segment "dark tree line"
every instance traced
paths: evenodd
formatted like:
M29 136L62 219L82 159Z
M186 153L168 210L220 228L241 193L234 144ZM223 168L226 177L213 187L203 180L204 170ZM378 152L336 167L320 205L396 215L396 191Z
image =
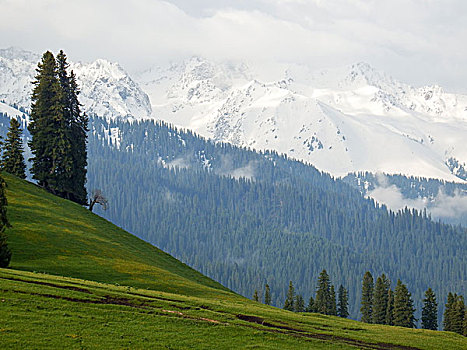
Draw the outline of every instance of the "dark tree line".
M361 306L360 310L362 315L361 320L363 322L369 323L391 325L411 328L415 327L416 320L414 316L415 309L411 294L408 290L405 284L398 280L394 291L391 290L390 280L383 274L378 277L375 284L371 273L368 270L364 275L362 283L362 289Z
M56 59L51 52L47 51L38 65L32 97L30 121L28 129L32 137L29 146L33 154L31 172L38 184L50 192L83 205L87 204L86 179L87 153L86 147L88 118L81 112L78 97L79 91L73 71L68 74L68 65L66 56L61 50Z
M335 287L330 282L330 278L326 270L322 270L318 279L315 297L314 299L311 295L307 306L305 306L305 300L301 294L297 294L296 295L292 280L289 283L287 294L283 307L285 310L297 312L312 312L342 317L346 319L349 315L348 306L348 292L341 284L338 290L338 294L336 297ZM266 284L265 302L263 303L269 305L270 298L266 298L270 293L269 285ZM255 289L255 296L257 292Z
M361 304L362 322L391 325L412 328L416 327L415 309L411 294L408 290L407 286L398 280L394 292L391 289L390 281L383 273L377 280L373 287L373 278L370 272L367 271L363 277L362 288L362 297ZM466 309L463 296L451 293L448 294L443 320L443 327L445 331L452 331L467 336L467 330ZM423 305L421 315L421 329L438 330L438 305L435 293L433 292L432 288L428 288L424 294Z
M455 293L449 293L447 299L446 307L445 309L443 323L444 330L449 331L455 332L467 336L467 311L463 296Z
M394 291L392 291L390 280L383 274L377 278L376 283L373 283L373 277L368 270L364 275L362 285L361 314L362 313L361 321L367 323L416 328L416 323L414 303L407 286L398 280ZM311 312L347 318L349 314L348 309L348 292L341 284L338 290L337 300L334 287L330 282L329 274L323 269L318 279L315 297L311 296L307 307L301 294L296 294L292 280L289 282L287 294L283 308L288 311L299 312ZM463 296L449 293L444 314L443 327L445 331L452 331L467 336L467 310ZM425 293L421 317L421 329L438 330L438 306L435 293L429 287ZM264 304L270 305L270 288L266 283ZM253 299L259 301L258 293L256 289Z

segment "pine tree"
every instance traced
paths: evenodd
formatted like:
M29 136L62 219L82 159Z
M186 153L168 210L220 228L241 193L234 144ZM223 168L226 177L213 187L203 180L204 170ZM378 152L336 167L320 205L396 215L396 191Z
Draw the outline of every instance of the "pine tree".
M370 272L368 270L363 277L362 287L361 308L362 317L361 320L362 322L371 323L372 319L373 301L373 278Z
M70 154L72 158L73 164L70 174L69 181L66 186L65 197L78 203L84 205L87 201L87 194L85 186L86 180L87 152L86 147L88 126L88 119L86 115L82 113L80 109L81 105L78 100L78 96L80 92L78 88L75 75L72 70L69 75L67 71L69 67L66 56L62 50L57 56L58 76L62 92L62 100L61 102L63 110L65 122L67 127L67 136L71 145Z
M303 297L299 294L297 294L295 298L294 309L295 312L304 312L305 310L305 303Z
M327 273L324 269L320 274L318 281L318 286L316 294L316 298L314 304L315 313L316 312L323 314L329 314L330 310L330 303L331 295L329 275Z
M458 295L460 296L457 296L456 300L453 306L452 319L452 331L462 335L463 333L464 318L465 312L465 306L464 299L462 295Z
M463 335L467 337L467 308L466 306L464 314L463 331Z
M26 178L25 172L26 168L23 153L23 149L21 136L22 132L20 126L20 124L16 118L12 118L10 121L10 125L9 130L7 134L7 138L4 143L3 147L2 160L2 169L7 172L16 176L23 179Z
M454 305L457 299L457 294L452 294L450 291L447 298L447 303L445 304L445 308L443 318L443 329L446 331L453 331L453 319Z
M269 305L271 304L271 297L270 288L268 284L266 284L265 287L265 293L264 300L264 304Z
M8 246L7 241L7 237L5 233L6 227L10 226L7 217L7 200L6 196L5 191L6 184L3 178L0 175L0 267L5 269L9 265L11 258L12 254Z
M294 311L295 294L293 285L292 281L290 281L286 300L285 299L284 308L285 310Z
M344 285L340 285L338 292L338 296L337 315L340 317L346 318L349 316L348 307L348 294L347 290L342 286Z
M70 154L71 144L67 136L67 125L62 104L63 92L57 77L57 65L54 57L51 52L47 51L43 56L41 61L38 66L36 79L33 83L35 86L33 90L30 121L28 128L33 138L29 143L29 145L34 156L32 159L33 163L31 170L34 179L38 180L38 184L54 194L61 195L66 191L66 185L69 181L70 173L73 165L73 161Z
M73 71L69 76L67 72L68 65L65 54L61 50L56 60L51 52L47 51L38 66L32 97L31 114L31 120L28 127L33 139L28 143L33 154L31 172L40 186L57 195L74 201L80 204L87 204L87 194L84 186L86 181L87 152L86 148L88 119L80 110L80 106L77 96L79 92Z
M258 302L259 300L258 291L255 289L253 297L253 300Z
M405 284L398 280L395 290L394 301L394 325L403 327L414 328L416 319L415 320L414 314L415 310L413 306L413 301L409 292Z
M430 287L425 293L425 299L423 299L423 304L421 320L422 322L422 329L437 330L438 326L437 313L437 307L438 307L435 294Z
M386 324L386 317L388 302L388 293L390 286L390 282L384 274L377 278L375 285L373 300L373 307L372 322L376 324Z
M390 288L388 291L388 302L386 311L385 322L386 325L394 325L394 294L392 290Z
M328 314L330 315L337 316L337 312L336 295L334 285L331 285L330 290L329 306L328 307L329 312Z
M314 298L311 296L310 296L308 305L306 309L306 312L315 312L315 307L314 303L315 305Z

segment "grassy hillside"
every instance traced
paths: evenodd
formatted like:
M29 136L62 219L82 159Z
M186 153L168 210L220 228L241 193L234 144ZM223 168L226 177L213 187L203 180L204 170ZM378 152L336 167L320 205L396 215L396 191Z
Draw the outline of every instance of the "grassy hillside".
M8 215L13 227L8 230L10 246L13 254L10 266L15 269L42 272L80 278L90 280L173 292L194 295L216 295L227 289L185 265L162 251L121 229L80 206L50 194L34 185L9 175L4 174L7 183Z
M8 230L10 246L13 252L12 269L0 269L0 348L66 348L76 349L113 348L201 348L229 349L233 348L340 349L461 349L467 347L467 339L456 334L363 324L359 322L314 314L297 314L256 303L233 293L166 254L80 207L46 193L32 184L4 175L8 184L9 214L13 228Z

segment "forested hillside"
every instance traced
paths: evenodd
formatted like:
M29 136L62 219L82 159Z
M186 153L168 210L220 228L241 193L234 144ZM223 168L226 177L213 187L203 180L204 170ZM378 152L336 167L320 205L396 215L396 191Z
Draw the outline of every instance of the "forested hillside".
M407 210L395 213L379 207L372 201L363 198L358 190L341 181L337 181L311 167L272 153L257 153L223 144L214 144L188 132L179 131L164 124L150 121L137 123L108 122L92 117L89 143L89 188L100 188L109 199L110 207L102 215L241 294L251 296L255 289L262 291L265 283L270 284L273 303L282 307L289 280L293 281L297 291L307 299L315 291L318 274L325 267L335 285L343 284L349 291L351 316L357 319L360 299L361 279L367 269L375 275L385 272L394 283L399 278L409 286L419 311L423 292L432 286L442 302L449 291L466 292L467 235L464 229L433 222L427 215Z
M467 228L467 183L461 183L451 182L435 179L430 179L418 177L409 177L398 174L376 174L365 172L361 173L352 173L347 175L343 180L359 190L364 195L386 194L390 197L396 196L396 200L394 204L401 206L405 203L411 205L419 207L425 207L436 216L436 218L448 223L460 224Z

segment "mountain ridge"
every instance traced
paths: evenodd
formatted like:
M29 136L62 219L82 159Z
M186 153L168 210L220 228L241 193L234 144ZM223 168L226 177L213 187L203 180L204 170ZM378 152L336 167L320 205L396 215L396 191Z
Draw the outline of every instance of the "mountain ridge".
M163 67L152 67L131 77L119 64L100 59L90 63L72 63L71 68L75 70L82 91L80 98L87 113L107 119L121 118L130 120L159 119L194 131L207 138L257 150L269 149L312 164L321 170L339 177L356 172L400 174L461 182L467 181L458 169L467 168L467 151L463 145L467 129L467 95L447 93L438 85L416 88L400 82L362 62L343 67L315 72L308 67L279 65L265 68L242 62L216 62L197 57L186 60ZM0 50L0 101L29 110L30 82L33 78L37 55L17 48Z

